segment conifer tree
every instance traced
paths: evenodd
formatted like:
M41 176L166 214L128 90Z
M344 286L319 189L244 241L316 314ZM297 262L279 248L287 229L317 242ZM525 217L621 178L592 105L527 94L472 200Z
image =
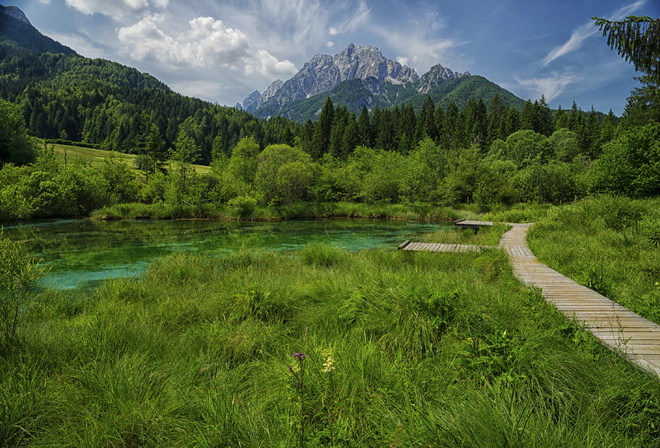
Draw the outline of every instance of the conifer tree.
M370 147L373 146L373 137L371 121L367 107L364 104L358 118L357 123L358 142L357 145L360 146Z
M420 138L429 137L435 141L438 137L435 116L435 104L430 96L427 96L424 102L418 119L418 123Z
M487 118L488 123L487 126L487 136L486 143L488 147L495 139L505 140L507 136L505 128L505 120L507 112L507 108L497 93L491 101L488 107Z
M313 157L315 160L319 160L329 151L330 141L335 111L333 103L328 96L321 113L318 123L316 124L313 141Z
M625 20L617 21L611 21L596 17L591 17L607 39L607 45L618 52L625 60L633 63L637 71L644 74L637 79L641 82L642 86L633 90L626 105L622 125L633 126L640 126L650 122L660 122L660 19L654 19L647 17L628 16Z

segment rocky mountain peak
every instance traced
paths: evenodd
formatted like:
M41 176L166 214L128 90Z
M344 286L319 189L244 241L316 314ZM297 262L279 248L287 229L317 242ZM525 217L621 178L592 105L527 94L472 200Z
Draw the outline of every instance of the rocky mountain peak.
M354 106L378 104L394 105L400 98L408 98L412 95L429 93L448 79L467 77L469 73L457 73L439 64L434 66L420 78L415 70L396 61L386 58L377 47L369 46L362 46L351 43L336 55L318 54L308 61L292 78L285 82L277 80L260 96L256 98L258 92L254 92L244 100L242 107L249 112L262 117L290 113L284 111L298 103L302 103L307 100L314 101L317 95L332 91L342 83L341 94L346 98L350 97L349 103ZM392 92L396 92L393 97L388 96Z
M454 72L450 69L437 64L421 77L418 89L419 93L427 93L435 87L441 82L445 80L465 76L470 76L469 72L462 73Z
M239 109L246 109L252 105L256 101L261 97L261 93L257 90L255 90L243 100L243 103L238 103L235 107Z
M370 46L363 47L355 44L350 44L343 50L334 56L323 54L317 54L292 78L284 83L271 85L266 93L247 107L244 101L243 107L251 113L267 103L280 106L293 101L305 99L330 90L343 81L358 79L363 80L374 78L381 82L387 79L399 82L417 82L419 77L415 70L396 62L385 58L377 48Z
M9 6L7 7L0 5L0 13L8 15L18 20L31 26L31 24L27 17L22 10L15 6Z
M414 82L420 78L414 70L397 62L389 60L383 56L381 52L376 48L371 46L363 47L353 44L349 44L345 49L333 58L333 62L340 72L341 81L352 79L360 79L364 80L370 77L374 77L380 81L390 78L401 82L405 81Z

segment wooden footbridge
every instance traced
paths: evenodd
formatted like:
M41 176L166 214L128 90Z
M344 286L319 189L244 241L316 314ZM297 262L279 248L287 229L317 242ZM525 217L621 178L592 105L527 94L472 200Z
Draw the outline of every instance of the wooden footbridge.
M512 228L502 236L498 247L506 251L516 277L526 285L540 289L546 301L552 304L570 319L584 326L585 329L593 333L600 342L654 376L660 376L660 326L638 315L598 293L570 279L539 262L529 249L526 242L527 231L532 224L508 224ZM405 242L398 249L409 251L458 252L476 251L495 247ZM475 227L493 224L488 222L472 222L468 224Z

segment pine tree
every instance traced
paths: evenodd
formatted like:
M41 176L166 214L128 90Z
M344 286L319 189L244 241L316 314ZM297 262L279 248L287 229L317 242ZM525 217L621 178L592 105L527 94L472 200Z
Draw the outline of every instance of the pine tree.
M435 142L440 143L443 132L444 120L444 113L443 108L439 106L435 108L434 116L434 120L436 135Z
M536 109L537 123L537 127L536 132L544 135L548 138L552 133L554 128L554 124L553 120L552 113L547 103L546 99L544 95L543 95L538 103L535 102Z
M373 146L373 137L372 126L371 122L367 108L363 105L362 109L358 118L357 123L358 142L357 145L360 146L370 147Z
M611 108L608 114L603 121L601 125L600 146L614 139L616 135L617 127L617 120Z
M438 137L438 136L435 118L435 104L430 96L427 96L423 104L418 120L419 133L421 138L429 137L435 141Z
M403 154L407 154L411 152L413 148L415 148L420 139L418 132L419 128L417 125L417 118L414 109L411 104L403 107L401 113L401 117L399 121L397 121L398 125L398 130L397 134L399 137L399 152ZM404 136L406 137L404 144L402 141Z
M611 21L596 17L592 17L595 23L607 38L607 45L616 50L625 60L633 63L637 71L644 75L638 78L642 86L633 90L626 105L622 123L623 127L640 126L650 122L660 122L660 19L653 19L649 17L628 16L624 21Z
M329 97L328 97L321 112L319 120L315 128L313 143L313 153L312 155L315 160L320 160L329 151L330 141L335 111L333 103Z
M498 94L496 94L491 101L488 107L488 115L487 136L486 143L489 147L495 139L505 140L506 138L505 120L507 113L507 107L502 101Z

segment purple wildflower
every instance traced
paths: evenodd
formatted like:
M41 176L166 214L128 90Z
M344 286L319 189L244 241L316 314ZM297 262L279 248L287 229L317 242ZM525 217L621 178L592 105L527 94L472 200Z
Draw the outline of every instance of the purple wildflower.
M292 355L292 356L299 361L303 361L306 357L305 353L301 352L299 352Z

